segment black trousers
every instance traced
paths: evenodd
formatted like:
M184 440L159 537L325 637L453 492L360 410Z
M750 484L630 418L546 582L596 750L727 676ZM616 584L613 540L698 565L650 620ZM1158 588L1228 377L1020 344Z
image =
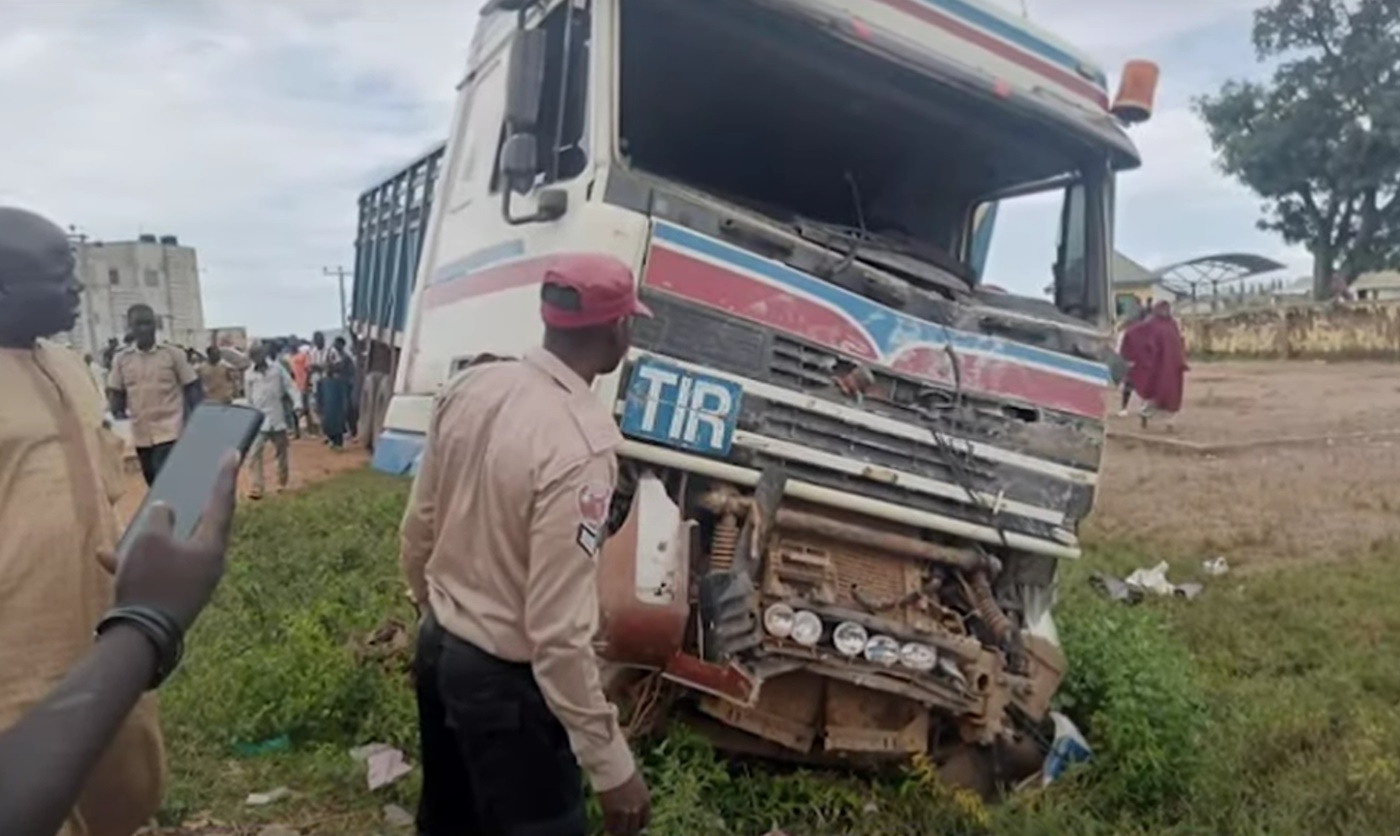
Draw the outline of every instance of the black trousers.
M174 445L174 441L147 447L140 447L136 450L145 482L149 487L153 484Z
M414 665L419 719L423 784L417 816L418 836L585 836L587 826L581 773L564 729L546 705L528 664L505 662L444 631L429 614L420 629Z

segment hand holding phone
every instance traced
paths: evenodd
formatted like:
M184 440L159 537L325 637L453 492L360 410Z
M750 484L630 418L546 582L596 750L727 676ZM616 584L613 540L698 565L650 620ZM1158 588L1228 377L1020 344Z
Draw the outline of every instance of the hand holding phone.
M231 529L240 457L230 449L218 465L214 485L192 537L186 540L178 540L172 535L176 521L170 508L160 503L153 504L142 532L133 541L128 554L116 574L114 603L118 607L141 606L152 607L170 616L182 630L187 630L208 603L224 572L224 558Z
M189 540L203 518L206 507L217 490L225 457L232 451L240 462L254 441L264 419L261 410L235 405L201 404L190 415L183 431L137 512L123 534L115 549L115 562L119 567L135 541L151 523L152 509L158 504L170 509L160 514L174 513L174 520L167 533L178 541Z

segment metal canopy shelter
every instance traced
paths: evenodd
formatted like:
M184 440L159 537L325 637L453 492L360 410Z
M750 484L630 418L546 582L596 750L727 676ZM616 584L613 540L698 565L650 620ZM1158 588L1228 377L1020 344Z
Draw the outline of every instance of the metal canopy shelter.
M1239 253L1222 253L1195 258L1155 270L1153 275L1159 279L1163 286L1175 293L1196 298L1198 288L1206 284L1216 293L1222 284L1242 282L1253 277L1285 268L1285 264L1259 255Z

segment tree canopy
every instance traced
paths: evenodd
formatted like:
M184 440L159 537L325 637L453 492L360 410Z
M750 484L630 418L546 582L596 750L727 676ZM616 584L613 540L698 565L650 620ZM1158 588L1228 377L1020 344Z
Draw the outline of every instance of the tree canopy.
M1267 82L1229 80L1217 93L1196 99L1196 111L1205 120L1222 171L1237 178L1265 200L1259 228L1279 232L1287 242L1305 245L1314 258L1313 287L1319 298L1329 295L1335 276L1351 282L1362 272L1386 266L1400 266L1400 0L1278 0L1254 13L1253 41L1258 61L1274 66Z

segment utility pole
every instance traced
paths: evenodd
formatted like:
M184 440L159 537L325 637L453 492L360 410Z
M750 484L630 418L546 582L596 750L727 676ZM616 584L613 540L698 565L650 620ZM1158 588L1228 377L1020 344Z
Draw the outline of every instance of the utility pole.
M324 275L338 278L341 328L342 336L348 336L348 326L345 290L346 269L342 265L334 268L323 268Z

